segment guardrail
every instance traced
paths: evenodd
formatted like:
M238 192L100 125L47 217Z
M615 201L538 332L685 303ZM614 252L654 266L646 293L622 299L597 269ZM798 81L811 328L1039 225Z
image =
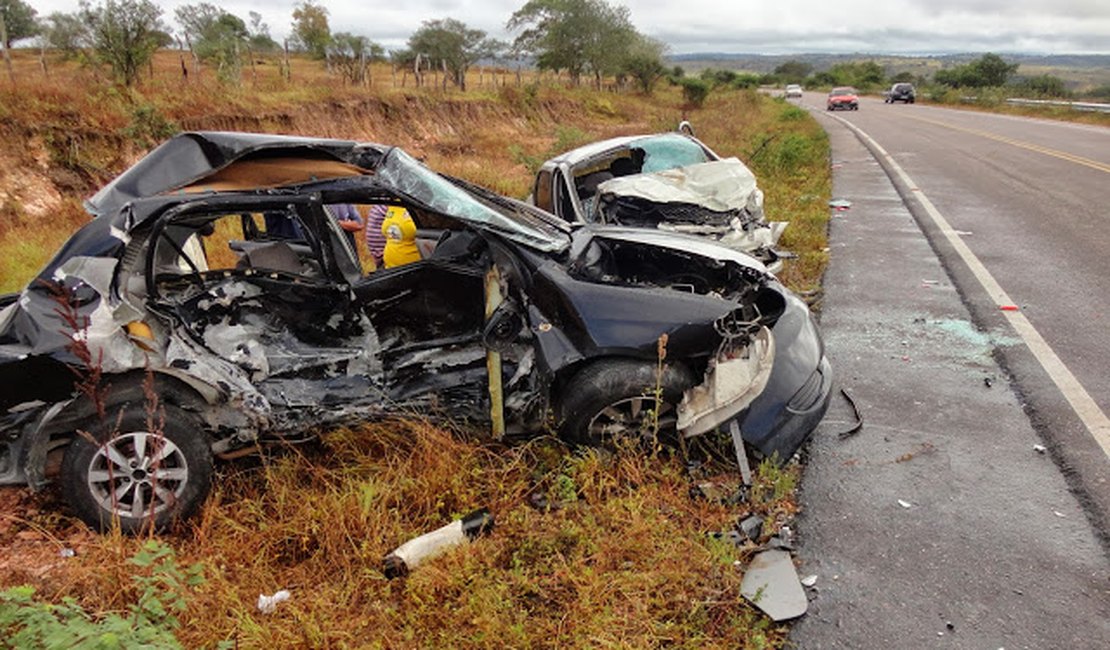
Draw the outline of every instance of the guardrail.
M1085 102L1076 102L1045 100L1036 100L1011 98L1004 101L1011 105L1036 106L1054 106L1069 107L1074 110L1098 112L1110 112L1110 104Z

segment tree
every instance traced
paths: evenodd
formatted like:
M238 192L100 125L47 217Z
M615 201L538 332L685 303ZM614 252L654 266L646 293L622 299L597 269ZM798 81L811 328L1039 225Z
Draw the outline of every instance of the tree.
M247 49L249 36L245 23L238 17L208 3L200 3L193 5L184 5L176 9L175 14L190 47L199 60L215 64L218 77L222 80L231 80L238 79L241 68L242 52Z
M528 0L521 9L516 10L506 24L508 30L521 32L512 43L515 51L532 55L535 59L537 68L543 70L566 71L576 84L591 63L591 58L603 48L601 33L605 28L603 7L608 7L604 0Z
M128 87L137 81L141 69L149 62L165 35L161 19L162 10L149 0L107 0L94 7L86 0L82 0L79 16L88 27L91 44L97 58L110 67L118 80Z
M701 107L704 103L708 96L711 88L709 84L701 79L690 77L679 78L679 84L681 85L684 98L691 107Z
M1072 94L1067 88L1065 81L1057 76L1046 74L1020 79L1015 85L1022 92L1037 97L1060 98L1069 98Z
M49 15L40 25L40 29L48 47L57 51L66 59L75 58L89 36L87 27L79 15L56 12Z
M364 36L358 36L345 32L341 32L332 36L330 45L328 47L330 60L344 78L351 83L363 83L369 80L369 67L371 62L384 60L384 50L379 44L374 43Z
M293 13L292 31L296 42L313 57L319 59L326 58L328 45L331 39L331 34L328 19L328 10L312 0L305 0L295 6Z
M860 62L838 63L827 71L827 78L832 79L832 85L846 85L864 87L880 85L884 84L885 76L883 68L878 64L872 61Z
M804 62L792 59L781 64L774 69L774 73L783 83L801 83L806 79L813 69L812 65Z
M262 15L254 11L249 12L250 25L248 29L250 47L253 52L271 52L277 50L279 46L270 34L269 28L267 24L262 22Z
M630 23L628 8L611 6L604 0L530 0L513 14L507 24L508 30L521 32L514 41L514 50L534 56L540 70L567 71L574 83L578 83L582 73L592 71L600 86L601 75L617 72L636 36L636 32Z
M1008 80L1018 70L1018 64L1008 64L998 55L988 53L968 64L958 66L949 69L939 70L934 76L934 80L940 84L955 88L962 87L972 88L999 87L1005 85Z
M471 65L480 59L494 56L502 45L497 41L486 38L486 32L468 27L460 21L448 18L446 19L424 21L421 27L410 38L407 44L410 51L425 57L435 64L443 66L450 75L456 86L465 91L465 73Z
M37 13L35 9L21 0L0 0L0 23L5 29L3 45L7 48L11 48L13 42L35 36L39 33L39 25L35 19Z
M668 46L662 42L648 37L637 35L637 39L629 51L623 65L623 71L636 80L641 91L646 94L651 94L655 83L667 72L662 60Z
M1018 70L1019 64L1007 64L999 55L988 53L969 64L977 74L984 86L997 87L1005 85L1008 80Z

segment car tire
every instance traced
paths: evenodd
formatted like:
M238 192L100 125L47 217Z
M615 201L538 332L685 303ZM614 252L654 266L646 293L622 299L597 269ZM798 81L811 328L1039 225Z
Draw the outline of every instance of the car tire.
M666 363L661 377L657 379L657 367L655 363L626 359L615 359L597 362L579 371L571 380L558 409L561 436L571 442L593 446L610 446L620 437L629 435L645 441L656 438L652 425L651 411L655 408L655 390L658 382L660 403L658 422L658 438L665 441L676 440L677 405L681 402L684 391L695 384L695 376L682 364Z
M76 433L63 458L61 481L63 494L77 515L90 526L101 531L110 530L117 516L122 532L136 533L151 527L161 531L176 520L188 518L203 502L210 491L213 469L213 459L207 438L195 417L171 405L165 405L161 432L150 432L145 409L126 406L112 435L92 440L90 435Z

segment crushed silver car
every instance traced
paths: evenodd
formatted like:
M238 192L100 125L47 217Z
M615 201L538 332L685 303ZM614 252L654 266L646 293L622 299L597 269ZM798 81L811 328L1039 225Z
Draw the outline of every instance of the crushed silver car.
M775 247L788 222L768 222L764 212L763 195L751 170L735 157L723 159L692 135L680 133L666 133L653 135L621 137L590 144L559 155L541 166L533 186L532 202L572 223L616 224L686 233L704 237L757 258L774 273L781 269L783 255Z

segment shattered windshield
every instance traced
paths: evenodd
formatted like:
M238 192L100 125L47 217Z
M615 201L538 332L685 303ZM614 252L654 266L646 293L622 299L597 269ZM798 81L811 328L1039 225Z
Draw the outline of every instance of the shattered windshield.
M642 172L649 173L667 170L711 161L712 159L699 144L680 134L675 133L655 136L635 141L631 146L643 150L645 155Z
M510 238L543 251L561 251L568 245L569 239L566 234L535 219L526 220L508 207L482 200L429 169L400 149L395 148L389 151L377 172L380 179L413 199L438 212L471 223L488 227L505 235Z

